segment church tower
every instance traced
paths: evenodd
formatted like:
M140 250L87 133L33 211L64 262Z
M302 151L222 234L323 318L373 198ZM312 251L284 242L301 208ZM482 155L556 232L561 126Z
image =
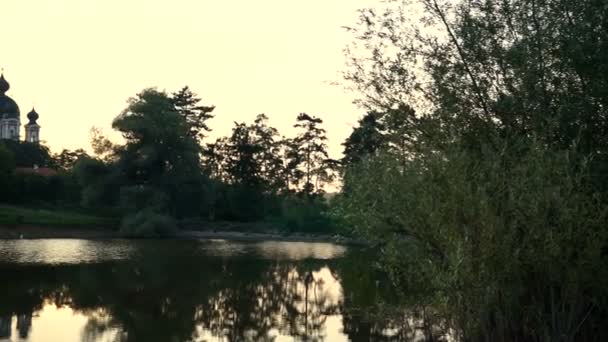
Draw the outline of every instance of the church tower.
M20 112L18 107L14 100L7 96L6 93L10 88L10 84L6 80L3 74L0 74L0 139L6 139L19 140L20 134Z
M39 115L34 108L27 115L29 122L25 126L25 142L38 143L39 141L39 135L40 127L36 122L39 117Z

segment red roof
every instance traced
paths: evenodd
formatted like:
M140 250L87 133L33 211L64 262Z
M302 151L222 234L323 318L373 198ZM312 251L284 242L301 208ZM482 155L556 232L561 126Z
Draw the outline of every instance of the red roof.
M45 177L49 177L57 175L58 172L55 169L41 167L37 168L19 167L15 169L16 174L17 173L26 174L32 174L39 175Z

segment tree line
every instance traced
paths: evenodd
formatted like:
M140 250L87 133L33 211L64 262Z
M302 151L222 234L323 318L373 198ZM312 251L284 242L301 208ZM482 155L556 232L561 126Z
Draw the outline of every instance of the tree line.
M298 131L294 137L281 136L276 128L270 126L267 115L259 114L252 123L236 122L229 136L208 143L207 135L211 130L208 124L216 107L203 105L197 94L185 87L174 93L147 88L129 100L126 109L112 121L112 128L122 135L124 143L111 142L98 128L91 129L92 156L82 149L52 154L46 146L23 142L3 141L0 145L3 180L8 183L2 201L27 204L43 203L67 206L78 206L102 212L106 211L122 217L121 225L125 234L135 236L171 235L178 220L231 221L251 222L263 220L277 223L281 229L329 231L325 187L337 179L339 161L330 158L327 151L327 138L322 119L305 113L297 115L294 126ZM60 171L58 175L50 178L12 172L15 166L30 167L34 165L49 167Z

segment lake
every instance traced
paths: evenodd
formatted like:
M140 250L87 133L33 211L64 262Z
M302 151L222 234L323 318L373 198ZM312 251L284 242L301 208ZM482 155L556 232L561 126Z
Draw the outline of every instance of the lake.
M269 242L245 243L224 241L148 240L0 240L0 341L232 341L369 341L416 340L418 333L408 324L409 320L379 319L372 313L377 302L390 302L393 294L382 274L372 268L372 254L361 249L326 243Z

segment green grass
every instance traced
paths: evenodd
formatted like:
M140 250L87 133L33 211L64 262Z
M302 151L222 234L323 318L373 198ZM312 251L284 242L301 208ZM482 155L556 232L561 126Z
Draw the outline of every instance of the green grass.
M117 220L112 218L102 217L66 211L60 209L54 210L28 208L0 205L0 225L8 225L12 226L21 225L30 225L50 227L113 227L117 225Z

